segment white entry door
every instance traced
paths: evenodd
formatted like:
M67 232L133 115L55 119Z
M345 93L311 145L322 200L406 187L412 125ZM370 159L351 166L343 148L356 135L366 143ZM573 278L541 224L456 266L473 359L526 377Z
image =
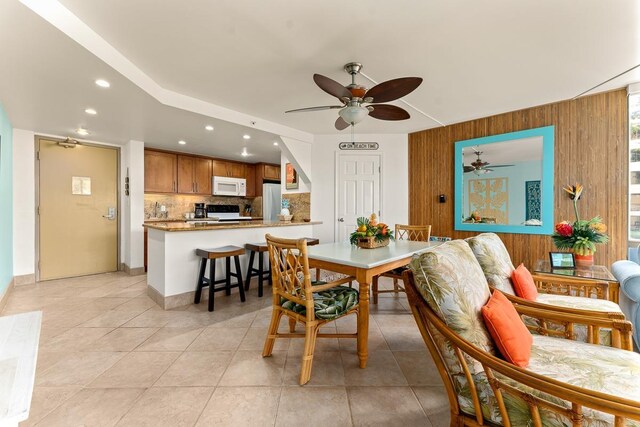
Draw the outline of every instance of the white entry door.
M380 216L380 174L381 154L364 154L354 155L338 154L337 159L337 186L336 191L338 195L337 214L336 241L346 241L351 233L356 229L356 221L358 217L369 217L373 212Z

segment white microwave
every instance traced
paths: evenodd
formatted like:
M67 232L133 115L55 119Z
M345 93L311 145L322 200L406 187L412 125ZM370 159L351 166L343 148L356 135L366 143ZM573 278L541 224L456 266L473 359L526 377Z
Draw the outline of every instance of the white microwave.
M218 176L214 176L212 180L213 181L212 190L212 194L218 196L246 196L246 179L240 178L234 178Z

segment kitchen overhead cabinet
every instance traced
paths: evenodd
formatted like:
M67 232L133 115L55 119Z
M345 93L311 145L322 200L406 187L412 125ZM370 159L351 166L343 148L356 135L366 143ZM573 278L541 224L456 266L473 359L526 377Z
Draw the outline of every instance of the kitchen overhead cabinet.
M280 181L281 179L281 175L280 166L278 165L267 164L263 164L264 171L264 175L263 176L265 180L273 180Z
M189 156L177 155L177 181L178 193L187 194L211 194L211 179L212 175L210 159Z
M256 197L256 166L253 164L246 164L246 172L245 176L246 180L246 197L250 198L252 197Z
M246 178L246 165L241 163L229 162L218 160L213 160L213 176L218 176L238 178Z
M259 197L263 195L263 185L266 181L272 183L281 181L280 170L280 166L278 165L262 163L255 164L255 176L254 183L255 196Z
M174 193L177 191L177 155L158 151L145 150L144 155L144 175L145 173L144 188L145 192Z

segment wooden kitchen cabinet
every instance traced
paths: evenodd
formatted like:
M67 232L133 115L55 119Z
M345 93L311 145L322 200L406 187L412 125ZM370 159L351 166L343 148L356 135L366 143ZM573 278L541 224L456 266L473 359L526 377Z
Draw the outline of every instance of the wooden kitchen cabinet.
M281 179L281 169L279 165L265 164L264 165L264 179L269 180L275 180L280 181Z
M245 169L246 189L246 197L256 197L256 166L252 164L248 164Z
M149 150L145 150L144 155L144 175L145 173L144 188L144 192L175 193L177 190L177 155L175 154Z
M211 194L211 160L203 158L179 155L177 157L177 182L178 192L184 194Z
M194 180L196 188L196 193L201 194L205 194L212 195L212 162L210 159L200 158L195 158L194 163Z
M213 160L213 175L216 176L232 177L237 178L245 178L246 174L245 167L246 169L246 165L242 163L230 162L219 160Z
M262 193L263 188L262 187L265 181L270 182L280 182L281 178L280 173L280 166L278 165L262 163L257 163L255 166L255 196L257 197L262 196L263 192Z

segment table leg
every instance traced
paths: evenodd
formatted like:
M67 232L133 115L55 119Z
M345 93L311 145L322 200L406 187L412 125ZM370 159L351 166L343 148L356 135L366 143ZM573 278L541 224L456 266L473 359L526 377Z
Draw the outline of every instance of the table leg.
M358 280L359 286L359 308L357 322L358 328L357 347L357 351L359 359L359 364L360 368L366 368L368 353L368 339L369 317L369 293L370 283L366 280Z

